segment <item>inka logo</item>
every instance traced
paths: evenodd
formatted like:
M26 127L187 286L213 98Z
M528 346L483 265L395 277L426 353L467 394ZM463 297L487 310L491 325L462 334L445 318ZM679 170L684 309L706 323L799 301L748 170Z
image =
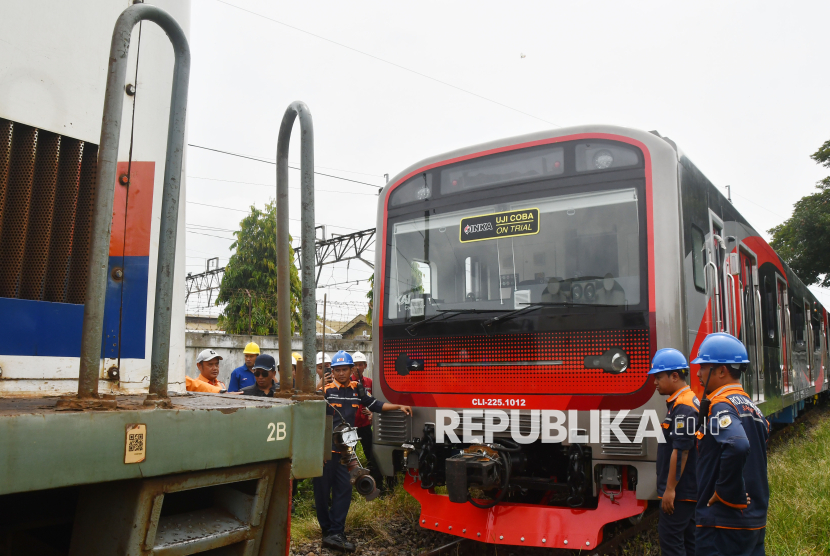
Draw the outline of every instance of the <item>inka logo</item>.
M465 226L464 231L465 234L482 232L489 231L493 231L493 224L490 222L484 222L486 223L467 225Z

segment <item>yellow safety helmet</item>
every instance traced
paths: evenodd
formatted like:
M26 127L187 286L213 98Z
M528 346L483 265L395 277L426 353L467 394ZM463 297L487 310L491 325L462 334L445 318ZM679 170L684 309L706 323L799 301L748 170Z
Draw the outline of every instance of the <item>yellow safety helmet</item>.
M260 353L260 347L255 342L251 342L246 345L244 349L243 354L254 354L259 355Z
M297 352L293 352L292 355L292 357L296 360L302 360L302 356L301 354Z

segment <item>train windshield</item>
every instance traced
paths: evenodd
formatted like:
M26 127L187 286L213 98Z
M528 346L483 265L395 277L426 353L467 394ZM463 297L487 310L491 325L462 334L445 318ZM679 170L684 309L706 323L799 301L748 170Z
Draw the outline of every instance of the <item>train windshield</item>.
M417 320L442 311L466 310L487 311L512 310L539 304L570 307L574 310L590 305L626 308L639 305L641 296L640 207L636 188L623 188L576 194L545 196L496 204L482 204L462 210L422 212L418 217L391 224L390 256L387 285L387 319Z

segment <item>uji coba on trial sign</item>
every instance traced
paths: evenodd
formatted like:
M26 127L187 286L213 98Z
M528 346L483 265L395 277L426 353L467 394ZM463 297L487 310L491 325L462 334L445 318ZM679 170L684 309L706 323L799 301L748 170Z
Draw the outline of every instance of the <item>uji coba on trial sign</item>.
M459 229L459 238L462 243L469 242L537 234L539 230L539 209L535 208L523 209L462 218Z

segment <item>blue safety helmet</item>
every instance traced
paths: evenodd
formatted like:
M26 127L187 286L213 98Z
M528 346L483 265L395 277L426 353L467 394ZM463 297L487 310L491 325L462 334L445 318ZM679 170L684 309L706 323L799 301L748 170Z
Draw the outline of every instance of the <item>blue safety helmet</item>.
M353 366L354 364L352 356L345 351L341 350L336 353L333 357L331 363L331 367L342 366Z
M720 332L707 335L701 344L698 353L698 357L691 362L694 364L713 364L736 365L749 363L747 351L742 342L730 334Z
M648 373L650 375L662 372L681 371L686 371L679 374L683 375L688 373L689 365L684 355L679 351L673 348L664 348L657 351L653 359L651 367Z

